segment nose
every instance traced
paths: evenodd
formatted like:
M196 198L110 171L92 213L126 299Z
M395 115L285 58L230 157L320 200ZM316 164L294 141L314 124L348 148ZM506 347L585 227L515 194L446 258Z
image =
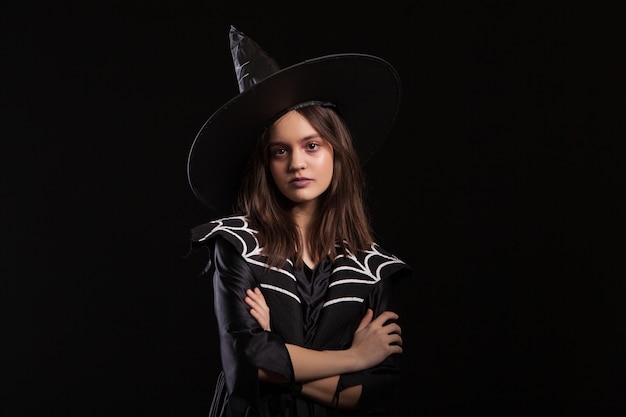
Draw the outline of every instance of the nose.
M296 151L292 153L292 157L291 157L289 169L292 171L298 171L305 168L306 167L305 156L302 152L298 151Z

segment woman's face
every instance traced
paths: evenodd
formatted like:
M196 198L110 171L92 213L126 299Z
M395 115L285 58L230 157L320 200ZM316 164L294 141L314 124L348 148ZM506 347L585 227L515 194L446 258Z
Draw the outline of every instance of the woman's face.
M269 136L269 163L272 176L280 192L290 200L297 204L305 204L313 202L329 187L333 174L333 150L331 144L319 135L306 118L294 110L287 113L280 118L270 127Z

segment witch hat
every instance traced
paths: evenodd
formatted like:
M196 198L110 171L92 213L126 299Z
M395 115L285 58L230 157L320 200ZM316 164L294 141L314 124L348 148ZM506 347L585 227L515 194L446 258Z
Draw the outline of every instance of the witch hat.
M396 70L386 61L373 55L354 53L344 53L323 56L311 59L283 68L253 40L231 25L229 35L231 53L240 93L214 112L200 129L194 140L188 157L187 172L189 183L196 197L217 215L227 215L231 213L246 165L263 130L280 115L291 109L311 104L323 104L335 107L349 126L360 161L365 164L389 133L397 114L401 95L401 83Z

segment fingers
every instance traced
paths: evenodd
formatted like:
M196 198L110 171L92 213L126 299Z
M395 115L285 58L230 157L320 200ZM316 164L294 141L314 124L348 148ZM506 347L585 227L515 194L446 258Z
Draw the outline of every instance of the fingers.
M250 309L250 315L256 320L263 329L264 330L270 331L271 330L267 322L265 315L254 309Z
M264 316L257 310L253 308L249 310L249 312L252 317L259 322L263 319Z
M389 343L398 346L402 346L402 337L401 339L402 330L400 326L396 321L399 317L397 313L390 311L384 311L378 316L370 322L369 326L373 326L374 328L378 328L381 334L387 335L387 339ZM369 311L371 312L371 308Z
M373 310L368 308L357 329L357 332L368 326L371 322L373 317Z
M270 312L266 302L259 288L254 288L254 290L250 289L246 290L246 296L243 301L248 305L250 314L264 330L271 331L270 324Z
M399 325L395 322L399 317L397 313L390 311L383 311L380 315L373 319L373 309L368 308L357 329L357 332L370 325L378 327L384 327L388 334L394 333L401 334L401 329Z
M259 288L256 288L253 290L250 289L246 290L246 296L244 300L248 306L252 308L266 310L270 310L266 303L265 299L262 294Z
M364 367L367 368L380 363L392 354L399 354L403 352L403 341L401 335L401 327L395 321L400 317L395 312L389 311L384 311L374 318L374 313L372 309L367 309L354 335L351 348L362 362Z
M249 307L254 308L263 308L267 309L267 305L263 296L261 292L257 287L253 290L250 289L246 290L246 296L244 300Z
M386 322L396 320L399 318L398 314L392 311L384 311L377 317L373 321L382 326L384 326Z

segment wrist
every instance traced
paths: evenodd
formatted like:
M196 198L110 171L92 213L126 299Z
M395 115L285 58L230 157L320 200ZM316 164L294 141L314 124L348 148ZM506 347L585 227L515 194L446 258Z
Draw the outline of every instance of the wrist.
M353 347L343 350L344 356L344 362L347 367L344 373L354 372L358 371L362 369L362 357L357 353Z

